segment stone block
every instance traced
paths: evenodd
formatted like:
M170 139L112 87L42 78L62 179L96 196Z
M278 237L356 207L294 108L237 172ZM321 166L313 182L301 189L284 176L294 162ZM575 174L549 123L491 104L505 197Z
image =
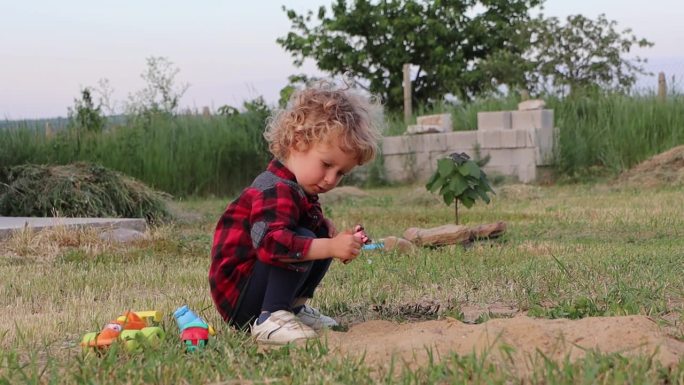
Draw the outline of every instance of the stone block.
M545 110L514 111L511 114L511 125L512 129L522 129L545 128L553 128L553 121L554 119L553 110Z
M544 100L540 99L533 99L529 100L526 100L518 104L518 110L521 111L532 110L543 109L546 105Z
M440 132L449 132L453 131L453 126L452 121L451 114L435 114L431 115L417 116L417 125L430 126L436 126L441 128Z
M381 144L382 152L385 155L405 154L410 152L409 143L409 139L405 136L394 136L390 137L384 137Z
M448 131L444 128L437 125L408 125L406 132L407 135L413 135L433 133L443 133Z
M554 128L541 128L537 129L532 129L528 130L528 135L533 139L536 156L536 165L549 165L553 163L553 152L554 152L556 129Z
M477 117L478 130L488 130L507 129L511 129L512 125L511 111L496 111L494 112L478 112Z
M501 148L501 134L503 130L499 129L497 130L492 130L478 131L477 134L478 141L480 148Z
M527 130L501 130L501 148L519 148L532 147L532 142L528 141L529 131Z
M460 131L444 134L446 145L448 149L453 149L457 148L462 149L466 149L470 151L475 148L478 144L478 131Z

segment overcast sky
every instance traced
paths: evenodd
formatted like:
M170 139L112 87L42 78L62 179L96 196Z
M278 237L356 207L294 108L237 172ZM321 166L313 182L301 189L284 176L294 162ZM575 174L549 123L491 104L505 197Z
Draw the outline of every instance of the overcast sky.
M291 57L274 41L289 31L290 23L281 8L284 1L260 0L201 0L194 2L175 0L88 0L0 0L0 119L22 119L64 116L83 86L96 86L100 79L107 78L114 89L113 99L122 103L132 93L142 88L144 83L139 75L144 71L147 56L163 56L172 61L180 70L177 79L190 85L181 103L183 107L200 109L205 106L215 109L224 104L240 106L243 101L261 95L270 103L277 101L279 90L287 84L287 76L296 73L319 74L312 62L299 69L293 66ZM649 71L664 71L669 75L684 76L684 2L680 0L547 0L544 13L550 16L564 17L570 14L581 14L593 18L602 12L617 22L620 29L631 27L636 35L655 42L655 47L635 53L650 60ZM288 7L301 11L332 3L324 0L297 0L288 2Z

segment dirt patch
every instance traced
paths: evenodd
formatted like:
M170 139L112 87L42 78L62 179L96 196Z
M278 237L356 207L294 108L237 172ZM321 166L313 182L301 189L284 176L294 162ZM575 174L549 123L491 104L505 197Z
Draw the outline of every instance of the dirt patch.
M402 362L413 368L426 365L430 358L429 349L434 360L438 361L452 352L464 355L472 353L487 354L489 359L502 364L514 365L513 369L522 374L530 372L539 352L549 358L560 362L567 357L572 361L582 358L588 350L597 350L603 353L619 353L623 355L651 355L666 366L674 366L684 358L684 343L667 335L653 320L645 316L605 317L593 317L576 320L559 319L555 320L537 319L521 315L508 319L493 319L481 324L471 325L452 319L400 324L384 321L370 321L355 325L346 332L329 332L327 336L329 346L339 353L357 358L365 355L365 363L371 366L388 368L394 355L397 362ZM513 352L504 347L513 347Z
M680 186L684 185L684 145L671 149L655 156L622 173L617 180L618 184L636 187L651 187Z

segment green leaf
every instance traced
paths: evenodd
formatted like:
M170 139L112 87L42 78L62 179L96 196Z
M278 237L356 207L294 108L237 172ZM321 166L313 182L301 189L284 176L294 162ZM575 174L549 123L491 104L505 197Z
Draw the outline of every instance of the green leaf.
M461 175L466 176L471 176L478 179L480 178L480 169L474 161L468 160L460 166L459 166L458 170Z
M455 197L453 193L450 191L446 191L443 197L444 201L447 206L450 206L452 202L453 202Z
M427 190L432 191L432 189L435 183L438 179L439 175L439 173L435 172L430 178L426 184L426 186L425 186Z
M444 178L448 177L453 171L453 170L455 166L452 160L448 159L441 159L439 160L438 161L438 171L440 175Z
M429 191L434 193L435 192L440 188L444 186L445 182L445 178L439 177L439 175L431 186L430 185Z
M474 200L466 196L463 196L459 199L465 207L468 208L472 207L474 203Z
M449 189L453 192L455 196L459 196L468 188L468 184L465 179L464 177L459 174L454 174L454 175L451 179L449 185Z

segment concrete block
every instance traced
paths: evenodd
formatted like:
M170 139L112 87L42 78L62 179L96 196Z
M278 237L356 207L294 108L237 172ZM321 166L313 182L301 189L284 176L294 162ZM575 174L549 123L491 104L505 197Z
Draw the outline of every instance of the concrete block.
M514 130L512 131L516 133L516 137L517 147L534 147L534 141L531 134L530 130Z
M533 139L536 156L536 165L552 165L555 142L555 137L557 129L551 128L541 128L539 129L532 129L528 130L528 135Z
M410 152L409 143L408 137L404 136L394 136L390 137L384 137L381 144L382 152L385 155L405 154Z
M476 147L478 143L478 131L459 131L455 132L444 134L446 145L448 149L461 148L465 148L469 150L469 151Z
M512 157L511 162L513 164L526 167L531 166L536 166L536 148L521 148L515 150Z
M547 110L512 111L511 115L511 125L512 129L549 128L553 128L553 118L554 120L553 110Z
M405 164L406 155L389 155L383 154L383 162L386 178L391 182L402 182L410 180L412 177Z
M448 146L446 138L449 133L445 133L441 134L437 134L423 135L424 145L424 149L431 152L438 151L444 151L448 150Z
M501 148L501 134L503 130L497 129L499 130L493 130L477 131L477 135L480 148Z
M531 141L528 140L528 136L530 136L529 130L500 130L501 142L501 148L520 148L531 147L532 145Z
M512 125L511 111L497 111L493 112L478 112L477 116L478 126L478 130L488 130L507 129L511 129Z
M448 131L444 128L437 125L408 125L406 132L407 135L414 135L434 133L443 133Z
M496 166L507 166L515 164L515 155L516 149L507 149L499 148L497 149L488 149L487 154L491 157L487 165ZM481 156L485 156L484 154Z
M535 181L537 176L537 167L534 165L528 165L524 166L522 165L518 167L517 174L518 180L523 183L530 183Z
M453 131L453 126L452 121L451 114L435 114L431 115L417 116L417 125L430 126L437 126L441 128L440 132L449 132Z
M518 104L518 110L520 111L531 110L543 109L546 105L544 100L540 99L530 99L532 100L527 100L522 102Z

